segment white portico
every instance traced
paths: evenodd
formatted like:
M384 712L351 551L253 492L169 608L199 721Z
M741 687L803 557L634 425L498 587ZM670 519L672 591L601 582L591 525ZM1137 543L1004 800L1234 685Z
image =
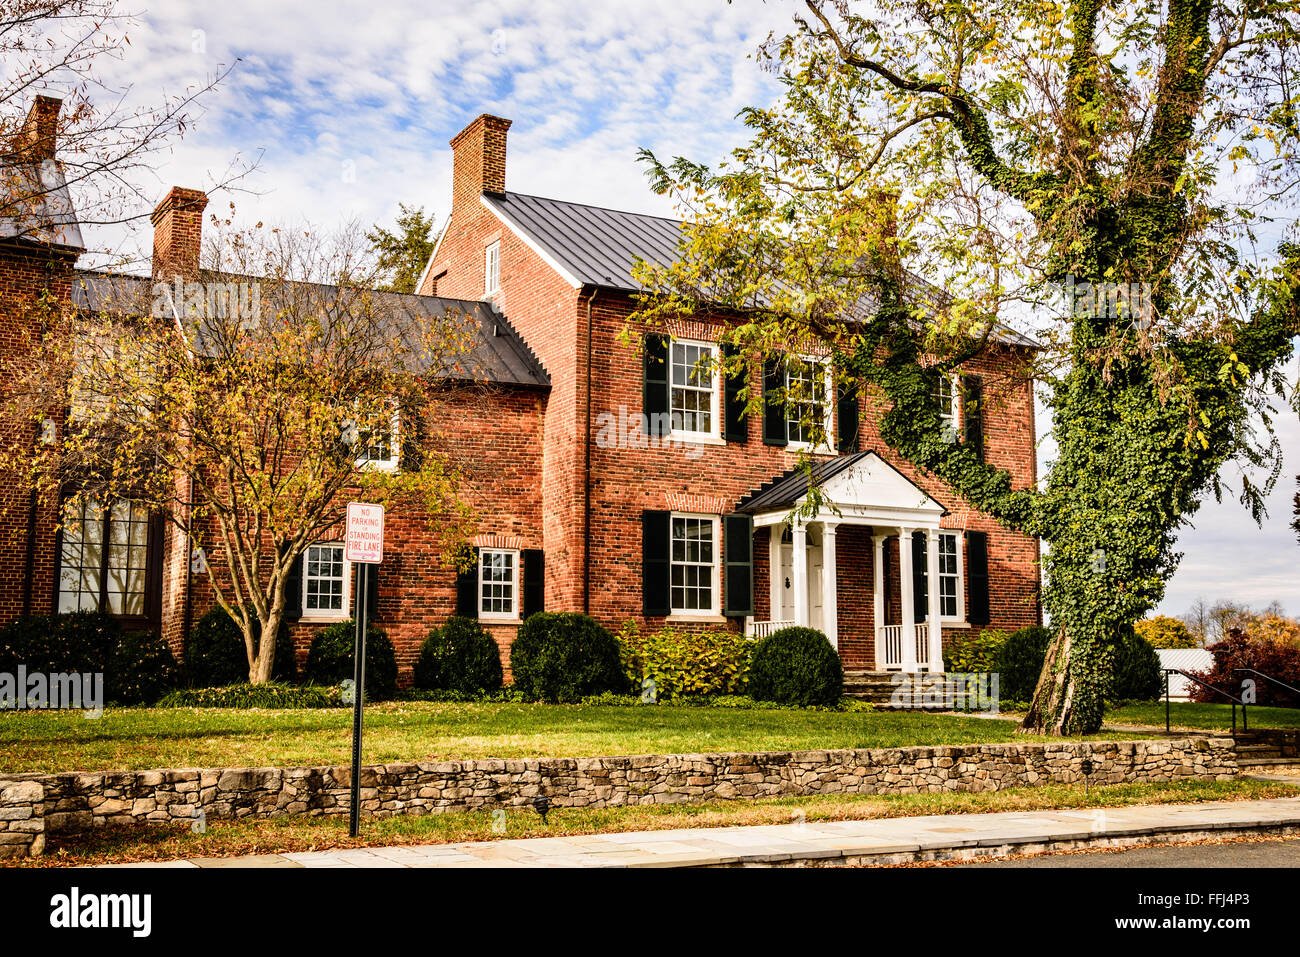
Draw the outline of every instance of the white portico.
M866 451L818 463L810 474L796 471L753 493L739 507L752 515L756 529L767 528L770 536L769 581L770 621L751 621L751 633L760 637L789 624L819 628L837 648L839 614L837 532L846 526L869 526L873 545L871 568L876 670L943 671L940 589L926 587L924 611L917 611L915 562L925 562L925 581L939 582L940 520L946 509L873 452ZM885 546L891 536L898 539L897 595L900 599L901 621L886 625ZM810 484L820 489L821 503L816 515L806 515ZM924 541L924 551L913 546Z

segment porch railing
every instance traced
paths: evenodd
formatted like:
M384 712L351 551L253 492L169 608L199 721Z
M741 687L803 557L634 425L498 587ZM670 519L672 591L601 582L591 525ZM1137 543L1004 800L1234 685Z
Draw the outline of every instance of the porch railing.
M750 631L750 637L757 638L764 638L783 628L792 627L796 624L793 620L770 620L768 621L753 621Z
M877 659L878 667L885 668L897 668L903 664L903 625L886 625L878 628L876 634ZM914 623L914 657L918 665L927 665L929 661L929 634L928 623Z

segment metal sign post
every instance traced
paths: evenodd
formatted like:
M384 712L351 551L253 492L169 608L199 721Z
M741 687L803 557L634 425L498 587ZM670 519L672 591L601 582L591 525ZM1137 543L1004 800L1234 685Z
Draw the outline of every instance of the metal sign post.
M368 588L370 576L378 572L370 567L382 563L383 545L384 511L382 506L359 503L348 503L344 559L357 565L356 606L356 630L354 644L353 728L349 835L358 837L360 809L360 781L365 683L365 662Z

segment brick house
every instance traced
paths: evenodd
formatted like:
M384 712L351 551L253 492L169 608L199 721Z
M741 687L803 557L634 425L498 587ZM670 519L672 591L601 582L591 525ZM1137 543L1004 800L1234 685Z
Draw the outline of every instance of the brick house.
M429 629L455 613L479 617L505 653L522 619L536 609L585 611L612 628L631 618L645 627L730 628L760 635L789 622L821 628L853 670L942 670L942 642L971 629L1039 624L1038 543L975 513L943 485L897 457L878 439L878 397L834 395L828 367L814 358L795 369L774 356L753 372L755 388L782 388L791 374L825 381L825 401L816 405L835 447L809 449L797 415L770 403L764 416L741 416L737 382L699 374L700 360L717 353L718 322L704 317L625 342L636 284L630 273L637 258L661 261L674 255L680 226L674 221L506 191L507 120L483 114L454 138L451 215L420 281L418 299L427 309L463 308L479 321L472 366L490 389L490 403L466 407L460 433L481 465L466 488L479 517L474 571L460 575L440 560L417 515L389 515L387 553L369 602L395 643L405 675ZM1025 487L1036 481L1032 391L1022 365L1031 343L1008 332L963 370L964 382L945 391L950 426ZM123 597L107 594L108 569L100 569L98 595L71 594L69 582L84 580L75 549L57 535L52 515L29 521L20 499L6 499L2 516L19 544L0 551L0 616L79 607L122 608ZM177 645L211 600L179 534L117 502L104 515L106 537L115 521L144 523L141 557L100 555L100 562L138 562L146 571L129 610ZM350 614L352 576L335 541L309 549L290 605L302 654L314 627ZM4 296L18 283L32 294L48 281L75 306L93 308L102 276L75 269L77 249L26 240L5 245ZM196 274L204 196L173 189L155 211L154 277ZM808 492L809 477L795 468L803 451L815 459L812 477L836 508L811 520L789 521ZM962 395L983 397L977 408L962 409ZM21 336L0 328L6 350Z

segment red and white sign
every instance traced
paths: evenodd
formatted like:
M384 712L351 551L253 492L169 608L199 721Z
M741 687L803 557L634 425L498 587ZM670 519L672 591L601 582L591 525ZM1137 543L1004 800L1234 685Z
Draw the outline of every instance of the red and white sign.
M383 557L384 509L381 505L354 502L347 505L345 555L346 560L353 563L380 564Z

